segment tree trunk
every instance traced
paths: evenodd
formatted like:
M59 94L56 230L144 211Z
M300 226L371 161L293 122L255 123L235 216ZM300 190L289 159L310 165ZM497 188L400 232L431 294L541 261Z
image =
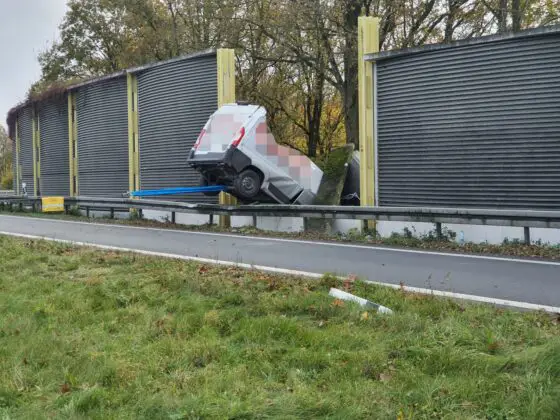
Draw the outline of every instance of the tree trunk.
M344 61L344 84L342 92L346 134L347 143L353 143L358 150L359 146L359 119L358 96L358 41L357 37L358 27L358 18L361 12L361 2L354 0L350 0L347 4L344 16L345 30L345 46L343 59Z
M311 91L307 99L306 113L307 115L307 130L308 138L307 145L308 156L311 158L316 157L318 144L320 143L321 130L321 119L323 110L324 100L325 70L321 68L316 71L315 77L310 78L312 85L309 86ZM321 56L318 57L322 60Z
M507 32L507 28L508 6L508 0L500 0L498 14L497 18L498 22L498 31L501 33Z
M511 10L512 18L512 29L514 32L518 32L521 30L522 18L521 4L521 0L512 0L512 12Z
M456 17L458 10L458 5L456 0L448 0L448 14L446 18L445 30L444 35L444 43L451 43L453 40L453 34L455 29L455 25Z
M345 84L343 99L344 115L344 119L347 143L353 143L357 151L359 147L359 119L358 96L357 81L347 80Z
M320 133L318 128L313 128L310 132L308 138L308 147L307 154L309 158L313 158L316 157L317 153L317 145L319 144L320 138Z

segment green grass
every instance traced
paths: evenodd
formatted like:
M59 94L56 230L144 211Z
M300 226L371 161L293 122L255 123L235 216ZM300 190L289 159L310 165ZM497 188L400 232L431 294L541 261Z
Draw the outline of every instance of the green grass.
M0 419L71 419L290 418L382 419L435 418L462 419L560 419L560 328L557 318L542 313L518 312L412 294L357 282L347 283L354 293L390 307L395 312L392 316L369 313L352 304L334 301L328 295L329 286L345 287L330 276L316 280L283 277L187 262L71 247L65 245L0 237Z

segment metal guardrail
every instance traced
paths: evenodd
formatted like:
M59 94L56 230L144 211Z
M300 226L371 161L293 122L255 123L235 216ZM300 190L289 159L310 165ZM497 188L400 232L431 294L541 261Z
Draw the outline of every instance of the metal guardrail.
M0 190L0 197L5 197L12 196L16 193L12 190Z
M128 211L129 209L166 211L172 213L172 222L175 222L175 213L185 213L209 215L211 223L214 215L244 216L263 217L294 217L328 219L367 220L435 223L438 234L441 234L441 224L458 224L523 227L525 231L525 242L530 243L530 228L560 228L560 211L479 209L411 207L372 207L297 205L249 205L235 206L207 204L199 204L141 199L86 197L66 197L64 202L67 211L74 205L86 210L89 216L89 210L109 210L113 216L115 211ZM11 197L0 198L0 205L9 205L30 206L37 210L41 204L41 197Z

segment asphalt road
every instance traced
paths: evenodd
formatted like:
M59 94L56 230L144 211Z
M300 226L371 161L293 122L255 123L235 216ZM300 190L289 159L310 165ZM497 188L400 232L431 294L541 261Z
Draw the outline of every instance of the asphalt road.
M14 216L0 216L0 232L23 234L103 245L166 253L317 273L352 274L364 279L395 284L403 283L410 286L556 307L560 306L560 263L465 256L344 244L316 243L292 240L238 236L223 234L177 231L62 221Z

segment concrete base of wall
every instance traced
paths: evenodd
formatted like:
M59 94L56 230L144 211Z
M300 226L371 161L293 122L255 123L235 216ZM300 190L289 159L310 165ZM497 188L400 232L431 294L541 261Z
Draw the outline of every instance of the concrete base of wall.
M304 225L303 218L293 218L271 217L258 217L254 218L250 216L231 216L231 226L235 228L250 226L263 230L282 232L298 232L303 231Z
M281 232L300 232L304 230L304 222L303 218L295 218L287 217L289 218L273 217L257 217L257 229L276 231Z
M96 211L91 210L89 213L89 217L94 218L109 218L112 216L111 215L110 211L104 211L94 210ZM127 219L131 216L129 212L115 212L113 216L116 219ZM80 210L80 213L84 216L88 215L87 214L86 210Z
M509 227L455 224L443 224L442 228L456 233L456 241L460 241L476 243L501 244L506 240L513 241L524 241L524 229L520 227ZM379 236L388 237L394 232L399 233L403 233L406 227L415 236L427 235L430 231L436 230L434 224L426 223L385 222L384 222L379 222L377 227ZM560 244L560 230L554 229L531 228L531 241L546 244Z
M179 213L175 213L175 223L185 225L199 225L210 224L210 216L206 215L192 214ZM143 219L153 220L161 222L172 222L172 212L161 211L157 210L143 210ZM213 224L217 224L219 219L217 215L213 219Z

